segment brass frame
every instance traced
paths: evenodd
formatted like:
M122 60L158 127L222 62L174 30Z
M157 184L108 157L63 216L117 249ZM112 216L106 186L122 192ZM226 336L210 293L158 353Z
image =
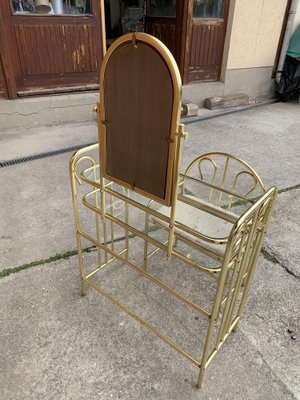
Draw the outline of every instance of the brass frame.
M120 44L131 41L134 46L140 41L150 44L163 56L171 72L174 89L174 97L172 117L170 152L168 163L167 185L169 189L165 201L111 177L105 173L105 140L106 136L105 119L105 108L103 102L97 104L99 136L99 143L82 149L73 154L69 164L79 263L80 278L82 293L84 296L89 285L169 345L199 368L197 386L201 387L206 369L230 333L237 329L247 298L277 192L275 187L266 191L262 181L250 166L237 158L224 153L214 153L227 157L227 161L223 180L220 187L215 185L215 181L203 182L201 175L201 160L210 159L211 153L198 157L188 167L179 184L179 169L183 140L186 136L183 125L179 123L181 104L181 84L179 72L174 60L169 51L161 42L149 35L137 33L126 35L116 41L107 52L101 69L100 84L100 93L102 98L104 91L104 75L107 62L112 53ZM93 277L116 260L120 261L132 270L208 319L209 325L201 359L197 359L161 333L93 281ZM151 274L147 261L159 251L163 251L169 261L173 257L182 261L189 267L202 271L216 280L216 292L211 309L207 310ZM229 210L234 205L230 202L227 210L200 199L192 199L183 195L191 167L200 163L200 180L193 177L194 181L204 185L213 193L214 189L220 191L219 206L223 195L234 196L250 205L243 215L235 217ZM220 222L225 221L233 224L229 235L223 238L209 237L176 220L178 205L177 199L183 204L216 217ZM244 165L263 193L258 197L249 199L252 190L243 195L235 193L235 185L232 189L224 187L229 158L239 161ZM82 197L83 205L95 215L95 235L88 234L81 225L81 215L79 211L78 185L85 184L90 188ZM211 267L194 260L176 250L178 240L189 246L199 253L218 263L216 267ZM97 247L97 265L88 273L84 262L82 242L83 238ZM143 263L139 264L130 261L130 238L141 238L144 242ZM143 213L143 231L129 222L130 207ZM150 236L149 222L153 223L166 234L167 239L160 241ZM120 227L125 231L121 250L117 249L116 243L121 241L115 236L115 227ZM153 201L170 208L167 216L152 208ZM205 247L206 243L226 247L225 252L221 255ZM130 188L135 195L145 196L146 202L140 204L132 198ZM92 164L79 173L78 169L83 161ZM91 155L92 151L100 154L100 163ZM118 184L123 190L122 195L113 188ZM148 244L154 245L154 249L148 254Z
M211 152L203 154L192 161L185 170L184 175L188 176L192 169L196 165L198 170L201 181L205 180L204 179L202 171L202 162L207 161L212 165L213 172L210 183L211 185L216 186L215 181L218 170L219 169L214 159L226 159L225 166L222 172L222 180L219 186L220 190L230 190L235 196L237 193L237 188L236 190L237 183L240 177L246 175L251 177L253 181L253 185L248 192L242 195L247 200L253 192L258 189L262 195L266 190L265 186L261 179L252 167L247 163L239 158L227 153L223 152ZM228 172L229 164L231 160L239 164L243 169L234 175L235 179L231 188L226 187L226 180ZM210 193L209 200L211 200L213 189L213 187ZM219 199L219 204L221 201L221 196Z
M101 143L100 152L100 160L102 177L112 180L130 189L132 188L128 183L121 181L110 175L106 172L106 127L104 81L106 67L112 54L117 48L125 43L132 43L133 46L137 46L139 42L147 44L156 50L164 60L169 70L172 79L173 87L173 103L170 133L169 153L167 171L166 194L165 201L159 198L138 188L134 189L136 192L149 197L162 204L171 205L174 197L174 189L173 185L174 181L172 174L176 171L174 164L178 159L178 153L181 153L181 140L180 136L183 132L180 122L181 104L181 93L182 87L180 74L176 63L169 49L158 39L148 34L136 32L135 34L129 33L115 40L108 50L102 63L100 73L100 96L101 102L97 105L99 134L99 142Z
M176 238L176 234L170 225L171 219L176 217L167 218L161 215L162 224L168 222L166 229L169 231L169 240L163 244L157 242L145 233L141 232L128 223L128 206L133 205L159 220L160 215L146 206L137 205L128 197L119 195L111 189L111 182L106 182L95 174L97 163L89 153L98 149L98 143L75 152L70 161L70 170L72 194L78 250L80 275L82 294L86 294L86 289L89 285L157 336L194 364L200 368L197 384L198 388L202 386L205 371L231 331L236 331L246 302L266 229L268 225L276 194L276 188L271 188L254 203L235 223L227 240L225 255L220 261L220 268L211 270L190 260L175 251L172 245ZM209 326L201 360L197 359L178 346L152 326L92 281L94 275L100 273L102 269L109 266L114 260L119 260L133 270L174 297L180 300L210 320ZM152 275L145 266L135 265L128 258L130 234L143 239L147 243L154 245L155 249L151 254L145 254L145 259L149 259L153 254L160 250L170 257L171 255L183 261L188 265L203 271L217 280L217 287L215 299L211 310L206 310L193 302ZM96 238L92 237L81 229L78 203L77 184L82 185L84 181L94 189L83 197L83 204L95 213L96 221ZM81 241L82 237L95 245L99 253L98 264L94 270L87 273L84 265L83 250ZM109 222L125 229L124 248L118 252L108 246L107 233L107 226ZM104 194L115 197L119 201L124 201L126 218L124 222L120 221L113 213L102 212L108 207L113 207L112 197L107 205ZM92 166L78 175L77 170L82 161L89 161ZM93 196L99 193L103 202L101 205L96 200L92 205L88 203L87 196ZM99 224L102 224L104 235L103 242L99 235ZM110 242L115 242L114 230L111 230ZM193 245L200 252L204 251L195 241ZM104 252L104 262L101 262L100 251ZM214 331L217 336L216 342L212 343ZM87 170L92 178L87 178Z

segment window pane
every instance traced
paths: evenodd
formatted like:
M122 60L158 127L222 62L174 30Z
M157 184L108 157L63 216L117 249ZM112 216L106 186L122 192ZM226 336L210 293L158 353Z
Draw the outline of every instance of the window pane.
M14 13L17 14L21 13L30 15L31 14L54 15L71 15L69 14L78 15L82 15L91 14L91 0L12 0L12 4Z
M196 0L195 3L193 17L196 18L203 18L207 19L212 18L223 18L224 8L224 0Z
M175 17L176 13L176 0L149 0L148 5L148 16L153 17Z

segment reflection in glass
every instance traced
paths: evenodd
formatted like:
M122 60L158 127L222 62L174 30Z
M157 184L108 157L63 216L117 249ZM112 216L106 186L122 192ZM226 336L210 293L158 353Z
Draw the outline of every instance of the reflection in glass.
M82 15L91 14L91 0L12 0L13 11L16 13L32 14L55 15L64 15L69 14Z
M213 18L217 19L219 18L223 18L224 8L224 0L195 0L195 3L193 15L194 18L207 18L205 19Z
M176 0L149 0L148 3L148 10L147 15L151 17L175 17L176 13Z

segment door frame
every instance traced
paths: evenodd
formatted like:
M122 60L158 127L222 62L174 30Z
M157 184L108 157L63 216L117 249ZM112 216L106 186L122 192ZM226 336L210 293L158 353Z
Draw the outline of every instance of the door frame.
M190 83L189 78L189 67L190 67L189 63L190 59L191 43L192 38L193 16L193 11L195 0L186 0L186 6L184 11L186 20L186 27L184 41L184 47L185 49L184 56L181 67L181 71L183 79L183 83L186 84ZM230 0L224 0L224 15L223 17L225 29L221 44L222 52L222 59L223 61L224 53L225 41L228 24L228 18L230 6ZM218 76L218 80L219 82L222 72L222 64L221 62L220 70ZM198 81L201 82L206 82L204 81Z
M78 16L58 16L36 15L29 16L20 14L14 15L12 9L11 0L6 0L1 2L0 9L0 36L2 40L0 42L0 61L2 60L3 73L6 86L7 97L11 99L17 98L19 93L24 96L28 87L24 83L24 79L21 67L21 61L16 44L16 37L14 29L14 25L20 23L32 25L44 23L47 25L57 25L66 23L76 22L76 18L80 18L79 22L84 24L84 19L91 17ZM97 34L100 40L100 46L99 50L102 54L102 60L106 52L105 41L104 4L104 0L91 0L92 6L92 15L95 20L96 18ZM66 86L62 83L60 87L59 83L62 79L58 76L49 77L49 83L53 90L49 89L45 89L45 95L49 90L49 93L63 91L58 88ZM33 79L33 87L40 87L41 91L33 89L32 94L40 94L47 85L41 81L40 86L35 84ZM70 83L70 88L74 88L75 92L78 85ZM66 82L69 79L66 75Z
M0 98L7 98L8 96L7 86L6 81L4 74L4 71L2 63L1 54L0 55L0 79L1 85L0 90Z
M10 3L7 1L0 6L0 37L3 38L0 42L0 56L2 64L4 80L6 85L7 93L8 97L12 99L17 97L17 87L19 82L20 72L18 57L17 53L16 48L13 44L13 32L11 22L11 12Z
M189 14L190 0L182 1L176 0L176 13L175 17L151 17L147 16L147 13L149 0L146 0L146 6L145 29L147 22L152 20L157 23L172 19L173 18L175 21L175 41L174 45L175 51L173 55L177 63L183 81L186 54L186 41L189 22L188 18ZM105 21L104 0L100 0L101 7L102 11L102 33L103 47L106 51L106 28Z

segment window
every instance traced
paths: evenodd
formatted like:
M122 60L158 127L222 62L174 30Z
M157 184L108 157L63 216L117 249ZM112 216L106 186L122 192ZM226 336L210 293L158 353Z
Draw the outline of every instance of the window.
M224 0L195 0L194 10L193 15L194 18L213 19L219 19L223 18L224 10Z
M148 0L148 6L147 15L151 17L175 17L176 13L176 0Z
M12 0L12 5L14 14L24 14L55 15L82 15L91 14L91 0Z

